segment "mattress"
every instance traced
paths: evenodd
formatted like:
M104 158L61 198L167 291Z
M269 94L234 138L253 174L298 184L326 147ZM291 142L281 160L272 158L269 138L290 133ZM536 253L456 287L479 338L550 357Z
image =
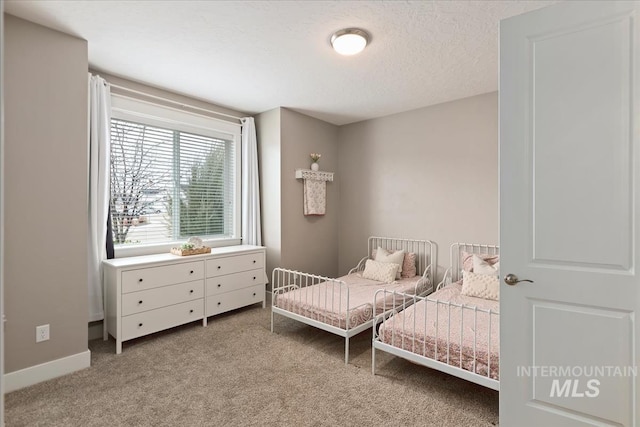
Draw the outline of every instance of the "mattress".
M497 380L499 379L499 302L485 299L460 295L461 281L447 286L404 310L391 316L379 328L379 340L390 345ZM475 307L493 312L476 311Z
M400 279L390 283L385 283L363 278L361 273L354 273L335 279L345 282L346 286L341 286L334 282L324 282L276 295L274 306L323 323L344 329L351 329L372 319L374 296L377 290L382 289L411 295L425 292L430 286L421 276ZM393 294L385 299L379 298L376 302L376 314L380 313L385 306L388 308L393 305Z

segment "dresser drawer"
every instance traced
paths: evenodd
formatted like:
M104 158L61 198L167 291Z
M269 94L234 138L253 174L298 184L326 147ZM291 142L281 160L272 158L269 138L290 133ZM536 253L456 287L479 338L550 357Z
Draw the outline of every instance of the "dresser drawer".
M208 296L206 300L206 313L207 317L256 303L264 301L265 295L265 289L264 285L257 285L217 295Z
M264 256L262 252L253 253L228 257L223 257L212 259L206 261L207 277L212 277L250 270L264 268Z
M256 285L265 285L263 269L257 269L243 272L210 278L207 279L206 284L207 296L215 295L240 289Z
M202 299L187 302L127 316L122 318L122 340L127 340L146 335L203 318L203 314L204 308Z
M159 308L174 304L203 298L204 294L204 280L199 280L180 284L167 286L123 294L122 299L122 315L124 316Z
M179 283L199 280L204 278L204 261L197 261L195 262L180 263L170 265L131 270L122 272L122 292L127 293Z

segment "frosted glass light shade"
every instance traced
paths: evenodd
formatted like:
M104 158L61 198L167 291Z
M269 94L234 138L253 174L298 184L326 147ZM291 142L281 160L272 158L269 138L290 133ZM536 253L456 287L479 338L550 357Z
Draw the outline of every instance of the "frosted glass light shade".
M354 28L351 28L338 31L331 36L331 43L335 51L342 55L354 55L364 50L369 40L369 34L363 30Z

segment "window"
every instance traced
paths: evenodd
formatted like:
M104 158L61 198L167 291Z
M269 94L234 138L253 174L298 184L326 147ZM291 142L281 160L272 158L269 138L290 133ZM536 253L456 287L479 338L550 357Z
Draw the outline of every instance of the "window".
M127 255L137 254L136 248L147 248L141 252L162 251L194 235L209 241L239 239L239 126L169 108L121 97L114 94L111 125L111 194L110 203L114 245L120 256L125 249Z

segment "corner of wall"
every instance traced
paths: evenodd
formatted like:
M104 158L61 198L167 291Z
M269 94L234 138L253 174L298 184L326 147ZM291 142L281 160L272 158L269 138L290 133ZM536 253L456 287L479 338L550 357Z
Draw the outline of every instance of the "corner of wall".
M338 275L338 237L340 177L338 173L338 126L323 121L289 109L283 109L281 130L282 214L282 261L284 267L300 270L331 277ZM295 169L309 169L311 161L309 156L312 152L321 154L320 169L334 173L334 181L326 184L326 215L317 217L303 215L303 181L295 179Z

